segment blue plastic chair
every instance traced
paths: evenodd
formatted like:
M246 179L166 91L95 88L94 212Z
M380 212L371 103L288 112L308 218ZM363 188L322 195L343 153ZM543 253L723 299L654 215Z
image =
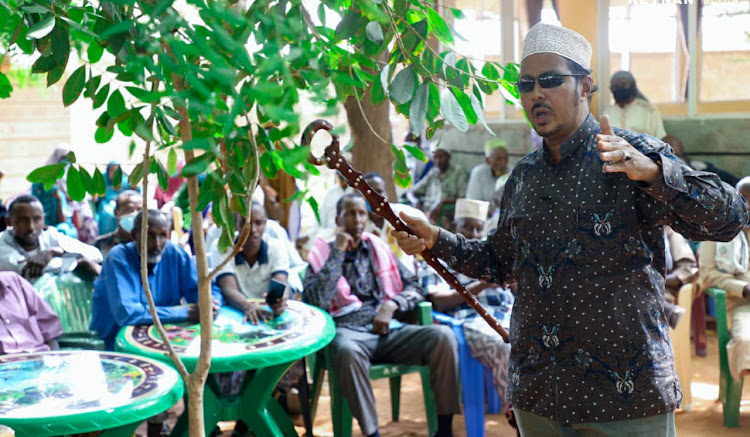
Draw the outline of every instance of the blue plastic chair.
M471 354L463 332L463 321L455 319L445 314L433 311L433 317L437 322L451 327L457 339L459 358L459 369L461 385L461 394L464 407L464 415L466 426L466 435L474 437L485 437L485 399L487 411L491 414L499 414L501 403L494 386L491 370L485 367L477 360Z

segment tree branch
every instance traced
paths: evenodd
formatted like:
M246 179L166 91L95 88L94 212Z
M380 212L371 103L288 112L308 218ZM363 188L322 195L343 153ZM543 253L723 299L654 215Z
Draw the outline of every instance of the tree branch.
M144 289L153 323L166 348L169 356L175 364L176 368L183 379L187 381L190 376L185 366L176 353L158 316L153 296L148 280L147 256L148 246L147 241L148 231L148 212L147 197L143 195L142 204L142 218L140 226L141 231L139 236L140 244L140 267L141 279ZM148 189L148 180L150 161L150 156L151 140L146 142L143 160L143 192L146 193ZM153 131L153 124L156 102L151 103L151 113L149 131ZM157 90L159 81L153 83L152 91Z

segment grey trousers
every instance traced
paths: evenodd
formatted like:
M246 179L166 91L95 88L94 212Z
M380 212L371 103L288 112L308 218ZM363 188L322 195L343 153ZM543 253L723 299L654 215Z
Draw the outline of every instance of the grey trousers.
M590 423L582 423L567 425L560 424L550 419L531 413L514 409L514 413L517 421L521 436L544 437L676 437L676 432L674 412L642 418L610 422Z
M421 326L405 325L385 336L339 327L331 344L332 366L338 376L342 391L354 418L356 418L364 435L370 435L378 430L376 406L369 375L371 363L391 363L413 365L427 365L430 369L431 386L435 395L436 408L439 415L460 414L457 380L458 359L456 338L449 327L438 325Z

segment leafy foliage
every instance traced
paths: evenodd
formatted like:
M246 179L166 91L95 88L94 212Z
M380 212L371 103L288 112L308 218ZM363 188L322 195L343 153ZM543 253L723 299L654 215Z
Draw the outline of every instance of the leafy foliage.
M200 192L199 208L213 201L214 217L228 235L234 223L232 213L246 214L245 201L260 170L269 178L282 171L300 179L317 172L306 160L308 151L299 147L300 121L296 108L303 94L329 108L351 96L362 96L369 87L373 104L390 99L398 112L410 118L411 132L434 135L447 121L463 132L472 124L483 123L483 95L500 91L509 102L516 103L518 96L513 84L517 77L517 66L487 62L479 68L449 49L454 39L450 21L439 12L446 12L451 20L464 17L457 9L436 10L425 0L322 0L312 15L301 0L259 0L248 2L188 0L178 8L173 0L121 0L101 1L5 0L0 6L0 42L9 50L36 56L31 72L46 76L48 85L59 82L71 62L78 65L63 84L63 104L67 106L84 97L96 108L105 108L98 120L95 141L107 144L117 128L122 134L151 142L158 149L169 149L165 163L153 157L149 168L136 167L128 179L137 184L147 173L156 173L161 186L176 169L176 149L191 150L197 155L182 168L182 176L207 175ZM103 192L103 177L98 168L93 175L72 162L66 169L51 165L33 171L27 178L48 184L67 173L68 192L76 198ZM410 183L403 149L392 147L395 180L404 187ZM0 99L8 96L13 90L7 78L0 74ZM424 160L420 150L407 147L406 152ZM449 48L437 50L433 40ZM188 121L179 115L184 107Z

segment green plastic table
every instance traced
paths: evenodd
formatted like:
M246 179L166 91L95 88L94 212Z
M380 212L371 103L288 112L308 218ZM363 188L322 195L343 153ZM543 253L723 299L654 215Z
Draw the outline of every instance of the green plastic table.
M183 384L178 374L173 368L155 360L132 355L112 352L65 350L0 356L0 423L13 429L18 437L29 436L37 437L89 432L103 430L102 436L111 437L131 436L141 422L168 409L183 396Z
M240 370L256 370L247 373L238 398L222 395L213 377L209 379L204 395L204 420L207 436L220 420L241 419L259 436L297 436L293 425L276 401L271 402L273 390L281 377L294 362L325 347L335 337L335 326L332 318L322 310L298 301L289 301L287 311L281 316L267 323L252 325L243 321L243 313L227 306L223 307L214 322L210 373L230 372ZM121 351L158 359L171 364L163 343L152 325L124 327L118 334L115 348ZM200 342L200 326L196 324L166 324L165 328L175 350L190 371L194 369L198 358ZM172 435L187 436L187 414L179 419Z

